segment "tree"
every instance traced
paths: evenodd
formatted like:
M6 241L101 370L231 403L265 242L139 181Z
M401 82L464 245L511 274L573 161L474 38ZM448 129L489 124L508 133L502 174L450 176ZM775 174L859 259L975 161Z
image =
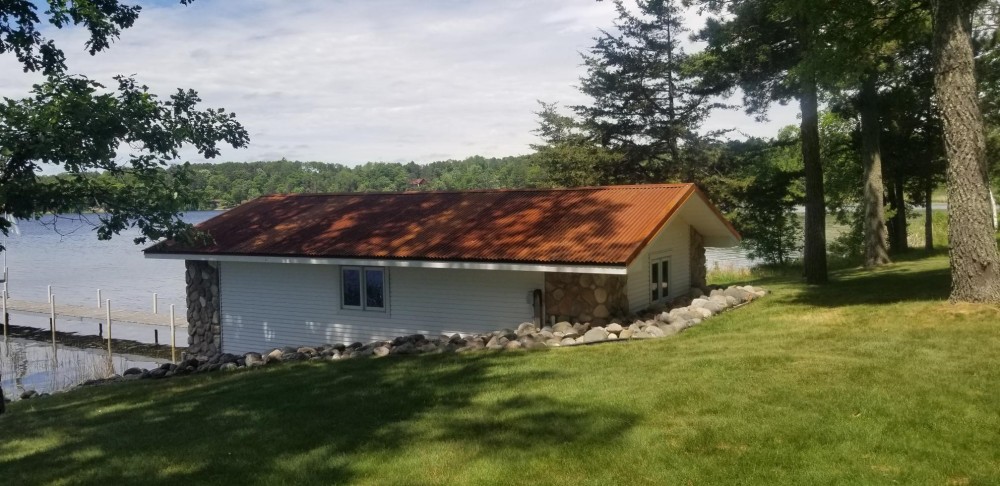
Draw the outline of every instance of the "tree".
M180 90L164 102L128 77L117 77L114 91L82 76L68 76L64 53L37 29L42 22L37 1L11 0L0 4L0 54L13 54L26 72L40 71L48 79L34 86L31 97L18 100L6 98L0 106L0 211L18 218L35 218L47 212L101 210L96 234L104 240L128 227L137 227L143 235L138 239L189 236L189 226L179 220L179 212L190 199L187 170L165 171L168 162L178 160L180 148L188 143L207 159L218 155L220 142L242 148L248 141L247 133L232 114L220 109L198 110L200 100L195 92ZM85 46L91 55L108 48L121 31L133 25L141 9L116 0L47 0L44 20L57 28L82 25L90 34ZM44 165L60 167L67 173L59 178L40 178L39 173ZM125 163L116 162L120 146L129 146L130 152ZM7 235L11 222L0 218L0 232ZM94 177L94 171L102 172L103 177Z
M830 13L828 2L817 0L745 0L739 1L697 0L712 12L725 15L708 21L698 37L709 44L699 62L705 88L720 92L732 92L738 88L742 90L745 109L751 113L763 114L771 103L797 99L801 115L800 136L805 184L805 209L803 264L806 281L815 285L828 281L826 246L826 217L822 162L820 154L818 119L819 85L825 45L821 36L836 27L824 24Z
M587 74L581 81L581 91L592 98L592 104L574 107L584 126L593 133L600 146L621 155L619 172L627 175L628 182L661 182L672 179L695 180L696 158L683 153L697 147L698 131L705 117L716 104L709 102L706 94L698 91L699 83L689 68L689 57L679 44L688 31L683 24L679 0L637 0L635 13L621 0L614 0L618 14L614 33L603 31L588 55L584 56Z
M796 155L798 142L796 130L792 126L781 130L776 140L749 139L745 141L732 141L727 143L712 167L712 174L704 178L703 184L713 199L743 236L742 245L747 249L749 258L771 264L784 265L790 262L794 254L801 249L801 226L795 213L795 206L801 202L801 164Z
M598 143L594 134L571 116L559 113L556 104L540 102L541 108L537 115L539 119L539 125L535 132L544 142L530 146L536 151L533 157L538 163L546 168L552 185L565 187L601 185L634 182L634 176L627 165L622 163L624 157Z
M950 261L952 278L951 301L1000 303L1000 251L997 246L990 193L983 120L975 76L975 63L972 44L972 17L983 0L933 0L936 99L943 124L946 154L948 162L948 181Z

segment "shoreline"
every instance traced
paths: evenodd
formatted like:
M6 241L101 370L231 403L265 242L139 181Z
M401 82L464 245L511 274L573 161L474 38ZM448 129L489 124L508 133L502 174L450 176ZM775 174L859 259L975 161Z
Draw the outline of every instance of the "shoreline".
M140 356L155 359L171 360L171 352L169 344L162 344L158 345L140 342L132 340L111 338L113 354L126 354ZM107 351L107 339L93 335L81 335L71 332L56 331L56 344L83 349L98 349ZM8 325L8 337L24 339L51 344L52 334L50 330L26 326ZM177 356L188 348L177 346Z

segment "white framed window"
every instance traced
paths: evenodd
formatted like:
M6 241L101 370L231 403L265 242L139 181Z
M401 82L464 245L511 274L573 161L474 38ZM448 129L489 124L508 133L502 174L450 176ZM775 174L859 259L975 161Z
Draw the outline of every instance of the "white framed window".
M387 282L385 267L342 266L341 271L341 308L346 309L384 312L386 308Z
M650 260L650 282L651 302L656 302L665 299L669 296L670 270L670 260L668 256L664 258L656 258Z

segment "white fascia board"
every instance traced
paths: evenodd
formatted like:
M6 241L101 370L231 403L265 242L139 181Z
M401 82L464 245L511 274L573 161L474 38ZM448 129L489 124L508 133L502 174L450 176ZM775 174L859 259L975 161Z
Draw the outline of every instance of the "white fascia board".
M594 274L627 275L627 267L620 266L508 263L446 261L401 260L290 257L237 255L217 255L166 253L147 253L144 258L157 259L190 260L225 262L272 263L299 264L377 266L394 267L485 270L529 271L567 273L585 273Z

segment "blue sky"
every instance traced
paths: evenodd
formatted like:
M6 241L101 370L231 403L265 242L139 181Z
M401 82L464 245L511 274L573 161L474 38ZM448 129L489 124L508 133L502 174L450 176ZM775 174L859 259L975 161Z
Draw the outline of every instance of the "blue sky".
M499 156L527 153L534 142L536 99L574 105L587 101L575 89L583 70L578 52L588 49L599 28L609 28L613 18L612 4L590 0L425 0L419 1L389 0L198 0L184 8L175 0L138 1L144 8L138 22L109 50L92 58L83 51L84 34L77 29L50 33L67 53L71 70L105 82L117 74L131 74L163 95L179 87L197 89L207 105L235 111L252 136L248 149L225 151L218 160L255 160L285 158L355 164L367 161L429 161L478 155ZM713 115L705 129L736 128L751 135L772 136L781 125L796 123L794 107L777 107L766 124L731 110ZM11 74L0 81L0 96L21 97L37 78L21 72L10 58L3 58L0 67Z

